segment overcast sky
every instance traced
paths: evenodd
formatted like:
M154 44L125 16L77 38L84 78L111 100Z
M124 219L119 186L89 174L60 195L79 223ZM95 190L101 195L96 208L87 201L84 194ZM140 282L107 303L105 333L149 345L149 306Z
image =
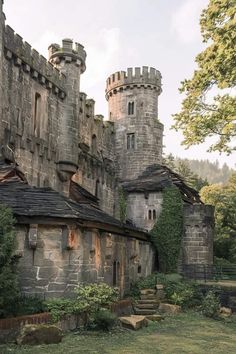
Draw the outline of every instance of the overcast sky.
M207 145L202 145L186 150L181 146L181 134L169 129L173 122L171 115L179 111L181 100L178 88L182 79L190 77L195 67L194 57L203 49L200 32L199 21L200 13L207 4L209 0L79 0L5 0L4 9L8 24L38 51L47 57L47 49L50 43L60 43L62 38L70 38L84 45L87 55L87 69L81 80L81 90L85 92L96 101L95 114L103 114L107 119L107 104L104 97L105 83L106 78L114 72L131 67L145 65L155 67L162 73L163 81L163 92L160 97L159 104L159 119L165 126L165 154L170 152L181 157L215 160L217 157L220 162L227 162L230 166L235 167L235 154L228 157L214 153L206 153Z

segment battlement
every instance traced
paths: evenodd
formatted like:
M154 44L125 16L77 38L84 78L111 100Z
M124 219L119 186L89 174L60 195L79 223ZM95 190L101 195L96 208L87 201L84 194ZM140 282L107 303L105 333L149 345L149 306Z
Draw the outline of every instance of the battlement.
M161 93L161 75L159 71L151 67L143 66L142 68L138 67L132 68L128 68L126 72L122 71L117 72L109 76L106 82L106 97L108 98L109 94L116 90L125 89L130 87L149 87L154 89L158 89Z
M62 46L61 46L57 44L51 44L48 49L49 51L49 61L55 64L59 64L63 60L68 63L73 62L77 65L81 67L81 73L83 73L86 69L86 64L85 66L86 58L86 52L82 44L75 42L74 44L72 39L63 39L62 42Z
M54 93L59 95L59 97L64 98L66 93L65 80L65 76L41 55L26 42L24 42L22 38L19 34L15 33L11 27L7 25L4 32L4 37L5 55L7 60L13 60L15 66L22 66L24 71L32 76L36 80L38 80L40 84L45 85L49 89L51 89Z

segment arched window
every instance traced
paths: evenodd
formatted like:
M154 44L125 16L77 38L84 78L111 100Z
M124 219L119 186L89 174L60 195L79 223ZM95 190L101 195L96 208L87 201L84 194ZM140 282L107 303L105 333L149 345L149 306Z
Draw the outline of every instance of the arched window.
M37 136L38 137L40 136L41 112L41 95L37 92L35 93L34 106L33 124L33 135Z
M134 103L135 102L131 101L129 102L128 103L128 115L133 115L134 113Z
M152 211L150 209L148 212L148 219L151 220L152 218Z
M127 148L128 150L133 149L135 149L135 135L134 133L131 133L127 134Z
M153 209L153 220L157 219L156 218L156 211L157 210Z

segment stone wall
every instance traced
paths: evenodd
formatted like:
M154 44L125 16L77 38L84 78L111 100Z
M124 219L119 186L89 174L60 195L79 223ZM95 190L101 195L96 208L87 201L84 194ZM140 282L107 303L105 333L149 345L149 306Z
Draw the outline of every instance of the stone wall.
M141 193L132 193L128 194L127 199L127 219L132 221L137 227L150 231L153 227L156 221L160 214L163 197L161 192L152 192L147 194Z
M214 208L209 205L196 204L194 205L186 205L184 208L184 223L183 248L182 261L183 265L194 265L198 264L207 265L213 265L213 249L214 227Z
M22 291L27 294L37 294L45 298L63 296L71 293L72 289L81 282L105 282L111 285L119 286L122 295L130 286L130 284L141 276L145 276L151 273L153 269L154 259L154 252L150 243L127 237L99 231L95 229L82 229L70 226L70 232L66 225L42 225L22 226L18 225L17 230L18 249L17 253L21 256L19 266L19 271ZM31 234L37 235L32 242Z
M129 180L137 177L149 166L156 163L161 163L162 159L162 148L163 126L158 120L158 97L161 91L161 77L158 71L152 68L143 67L142 72L140 68L135 68L134 74L131 68L126 72L119 72L109 77L107 81L106 97L108 101L110 120L114 121L115 125L115 149L117 174L121 180ZM132 139L130 147L128 139ZM133 108L128 106L133 103Z

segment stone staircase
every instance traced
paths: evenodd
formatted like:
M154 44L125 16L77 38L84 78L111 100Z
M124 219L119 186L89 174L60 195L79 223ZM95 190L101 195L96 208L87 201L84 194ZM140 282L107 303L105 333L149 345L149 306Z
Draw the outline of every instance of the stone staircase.
M134 306L134 313L137 315L142 315L144 316L149 315L153 315L157 314L157 310L160 302L160 299L157 293L157 289L143 289L145 290L141 290L141 299L136 302Z

